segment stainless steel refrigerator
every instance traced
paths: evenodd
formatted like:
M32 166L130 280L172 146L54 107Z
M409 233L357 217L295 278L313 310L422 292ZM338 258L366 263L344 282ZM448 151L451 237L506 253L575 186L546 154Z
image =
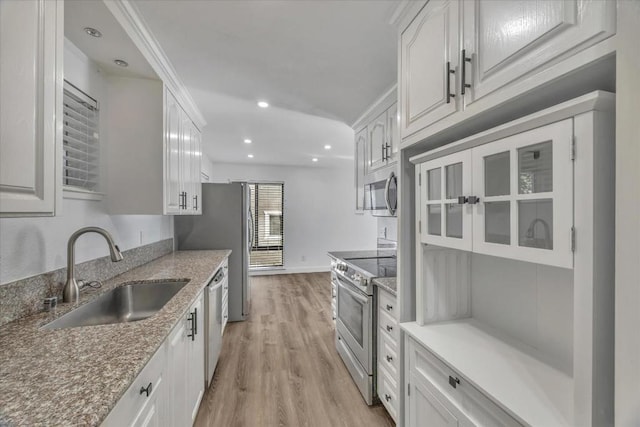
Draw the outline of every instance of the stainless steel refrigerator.
M248 273L249 263L249 256L253 234L253 220L250 208L250 191L247 183L232 183L226 184L202 183L202 215L174 216L174 231L177 250L231 249L228 278L229 282L229 294L228 299L229 321L241 321L248 318L250 305L250 281Z

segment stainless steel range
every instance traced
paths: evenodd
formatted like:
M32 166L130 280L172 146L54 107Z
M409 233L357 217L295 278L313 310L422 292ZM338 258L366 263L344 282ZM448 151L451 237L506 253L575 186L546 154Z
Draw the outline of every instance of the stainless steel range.
M367 403L371 406L377 397L376 392L376 296L372 279L378 277L396 277L396 262L395 251L380 250L377 251L330 252L332 271L331 275L336 297L336 345L338 352Z

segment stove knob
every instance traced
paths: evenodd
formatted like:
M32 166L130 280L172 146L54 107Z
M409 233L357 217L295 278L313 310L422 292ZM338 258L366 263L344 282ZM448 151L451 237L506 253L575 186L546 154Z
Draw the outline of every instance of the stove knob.
M347 270L347 265L343 263L340 264L339 263L337 267L339 271L346 272Z

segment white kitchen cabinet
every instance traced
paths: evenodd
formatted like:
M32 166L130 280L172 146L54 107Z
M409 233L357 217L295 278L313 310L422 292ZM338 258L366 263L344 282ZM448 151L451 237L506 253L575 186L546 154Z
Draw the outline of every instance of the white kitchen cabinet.
M461 375L451 369L439 359L410 336L406 336L405 341L407 353L406 377L408 381L407 391L408 395L407 403L409 407L409 426L431 425L454 426L507 426L514 427L522 425L498 406L488 397L477 389ZM466 357L473 358L470 354Z
M466 250L472 250L472 211L466 201L471 194L472 189L471 168L471 150L466 150L429 161L422 164L419 170L419 179L424 181L424 185L420 182L421 188L419 210L419 230L421 243L431 244Z
M421 242L440 246L532 262L571 268L573 264L572 240L573 220L573 157L570 150L573 138L573 120L567 119L558 122L425 162L417 169L425 185L420 184L419 227Z
M225 277L222 287L221 310L221 334L223 334L225 328L228 321L228 296L229 292L228 291L229 287L228 266L228 258L224 262L223 266Z
M390 108L383 112L367 125L367 154L368 158L366 166L367 174L371 174L377 170L395 163L397 151L399 146L397 132L397 103L394 103Z
M457 79L457 71L459 59L459 35L460 31L459 0L430 0L400 35L400 100L401 122L400 131L403 138L435 122L460 110L460 97L456 95Z
M167 367L167 376L171 385L169 396L169 405L166 409L166 419L170 420L169 425L192 425L195 419L200 402L204 393L205 374L204 355L204 339L205 335L204 324L204 293L201 293L175 328L168 338Z
M204 321L205 317L204 304L204 292L197 299L189 309L190 317L195 328L187 334L187 357L186 361L187 369L187 385L186 400L187 406L188 424L192 425L195 420L201 400L204 394L205 376L205 332Z
M0 1L0 137L0 216L55 215L57 191L61 191L61 141L63 30L63 1L25 0L25 1Z
M166 346L164 342L140 373L109 414L103 423L103 427L142 426L158 426L163 417L162 408L165 401L173 389L165 383L171 384L171 380L166 381ZM165 425L170 423L161 423Z
M613 425L613 335L614 229L613 210L605 208L614 205L615 167L614 94L596 91L410 158L416 165L416 228L426 221L425 209L430 205L427 172L456 162L455 156L464 154L470 167L471 191L463 191L464 214L471 218L471 251L457 248L445 241L425 244L424 235L416 243L416 321L400 323L407 340L403 350L404 406L402 420L408 421L421 403L413 396L415 375L420 375L444 408L462 424L460 413L474 425L571 425L590 426ZM441 205L446 185L434 178ZM428 416L440 419L435 411Z
M465 81L472 87L465 89L464 99L465 105L469 105L512 82L540 71L566 57L595 44L615 34L615 1L596 1L574 0L553 1L543 0L511 0L507 2L499 0L478 0L474 1L462 1L463 27L465 56L471 61L467 61Z
M366 160L367 138L367 128L364 128L355 135L354 163L355 161L355 186L356 202L355 206L356 212L360 212L364 210L365 207L364 202L364 186L366 166L367 158Z
M181 174L181 154L182 149L181 142L181 124L182 113L181 108L177 101L170 91L165 89L165 125L164 138L166 146L164 179L165 179L164 189L165 195L165 212L168 214L176 214L180 212L182 199L181 186L182 179Z
M201 214L201 186L199 176L201 168L200 132L171 92L158 80L109 76L107 85L109 109L108 113L107 176L107 199L110 213L116 214L183 215ZM134 111L136 119L130 120Z
M448 129L474 116L485 113L539 87L544 92L537 92L532 98L554 95L553 90L544 88L550 83L611 53L613 47L596 47L616 33L616 1L565 0L561 1L535 0L504 1L500 0L430 0L413 18L406 16L400 29L400 56L399 65L401 125L400 130L402 139L413 143Z
M377 369L378 373L377 380L378 397L394 420L398 422L399 400L399 389L398 385L400 381L399 374L399 330L396 315L397 317L396 297L382 288L378 287L378 305L377 360Z

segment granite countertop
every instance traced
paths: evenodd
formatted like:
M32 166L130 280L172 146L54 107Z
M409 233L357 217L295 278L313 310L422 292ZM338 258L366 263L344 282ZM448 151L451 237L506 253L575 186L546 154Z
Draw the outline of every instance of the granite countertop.
M397 282L396 277L389 277L385 278L382 277L373 279L373 284L378 286L378 287L382 288L391 293L395 296L397 296Z
M75 308L70 304L59 304L55 311L41 313L18 320L0 327L0 426L65 425L98 425L102 422L209 281L217 269L230 254L230 250L175 252L105 281L100 289L90 289L81 293L81 305L122 284L134 281L154 281L162 279L186 279L190 282L156 314L146 319L134 322L53 330L40 330L42 326Z

